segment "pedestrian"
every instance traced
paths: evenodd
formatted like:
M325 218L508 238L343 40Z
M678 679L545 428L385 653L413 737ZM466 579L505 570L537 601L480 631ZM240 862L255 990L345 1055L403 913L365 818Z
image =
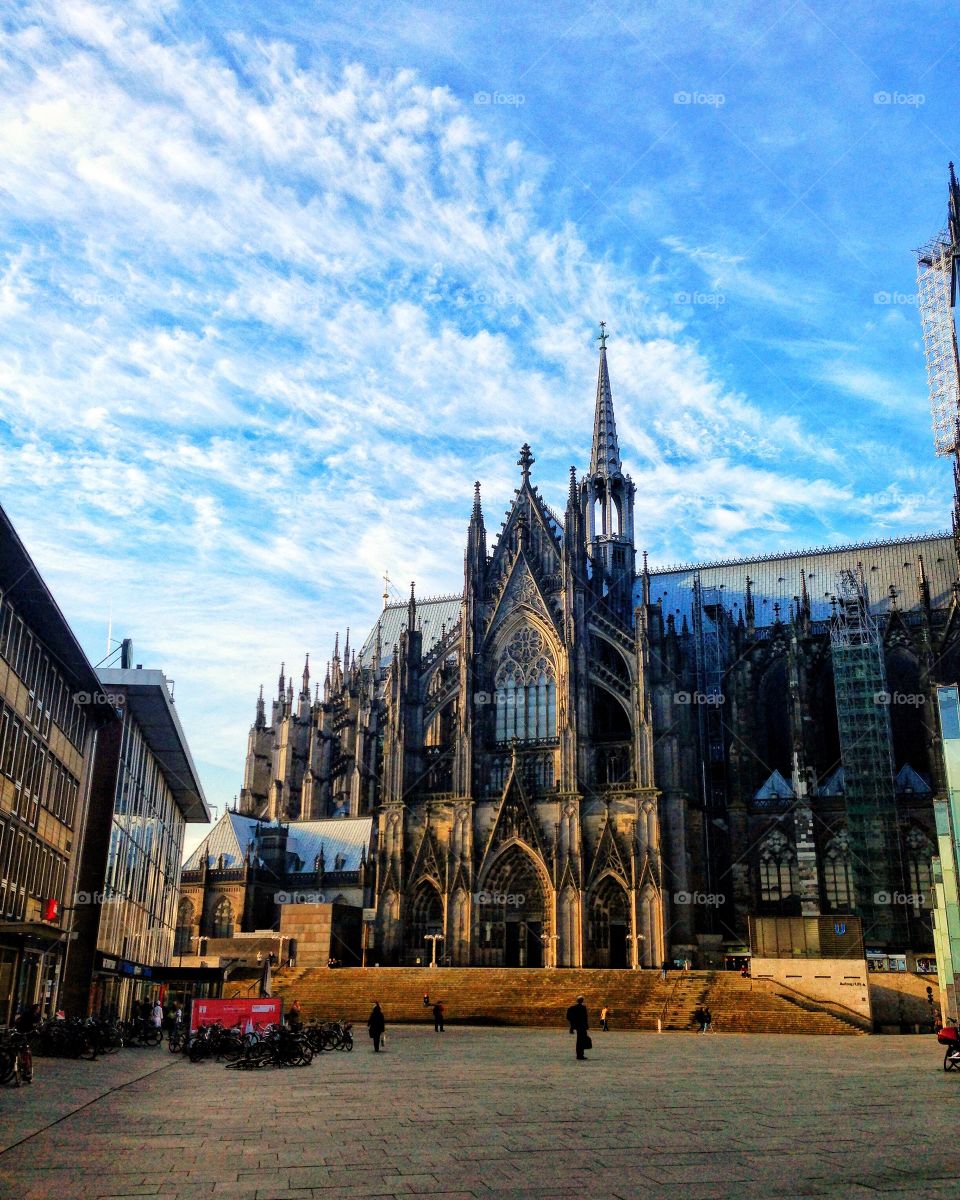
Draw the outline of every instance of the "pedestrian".
M592 1049L592 1042L588 1033L589 1026L588 1013L584 1003L584 998L581 994L577 999L575 1004L571 1005L566 1014L566 1018L569 1025L571 1034L576 1034L576 1059L585 1060L585 1050Z
M661 965L661 979L667 982L669 966L668 960L664 959Z
M606 1005L604 1005L601 1010L600 1016L601 1024L601 1029L604 1031L609 1031L608 1020L610 1013L610 1011Z
M711 1032L712 1019L712 1015L709 1008L705 1007L703 1011L703 1023L702 1032L705 1034Z
M296 1031L300 1028L302 1007L299 999L295 999L291 1007L286 1016L286 1021L288 1026L291 1031Z
M433 1006L433 1012L435 1032L444 1033L444 1004L438 1000Z
M684 960L683 968L684 972L689 972L691 967L691 962L688 958Z
M164 1017L163 1008L158 998L151 1009L151 1023L154 1028L162 1032Z
M694 1021L698 1028L698 1033L702 1033L704 1020L703 1015L703 1006L696 1007L694 1014Z
M740 973L742 978L748 978L749 974L749 968L746 960L744 960L741 967Z
M422 1002L424 1007L426 1008L430 1007L430 1000L429 993L424 993Z
M374 1052L379 1052L385 1029L385 1019L379 1001L375 1001L369 1018L367 1023L368 1027L369 1035L373 1041L373 1046Z

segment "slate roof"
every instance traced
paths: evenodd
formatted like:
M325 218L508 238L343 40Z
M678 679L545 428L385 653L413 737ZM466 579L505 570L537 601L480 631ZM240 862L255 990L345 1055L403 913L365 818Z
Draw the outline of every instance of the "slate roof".
M780 618L787 622L794 597L800 593L801 571L805 575L813 620L828 619L832 613L830 598L837 590L837 577L842 569L856 569L861 562L872 612L883 615L891 610L890 584L896 589L898 609L913 610L920 604L917 582L918 554L922 554L933 607L946 607L950 601L956 561L952 538L948 532L871 544L867 543L793 552L732 561L685 565L651 570L651 601L662 601L664 616L673 613L678 629L684 615L692 625L693 580L699 571L703 588L717 588L724 608L736 619L744 607L747 576L751 577L757 627L769 626L775 622L774 603L780 604ZM642 602L641 581L635 587L635 605Z
M416 600L417 621L423 636L423 654L428 653L441 638L444 628L448 631L460 621L461 596L455 595ZM382 611L377 622L366 639L361 654L364 665L372 665L377 629L381 631L382 653L380 667L386 667L391 659L394 647L399 641L402 630L406 628L408 616L408 605L406 601L387 605Z
M343 855L342 871L354 872L359 869L362 851L369 852L373 818L330 818L322 820L290 823L287 844L287 870L293 872L300 870L312 871L322 846L326 870L333 871L337 854ZM184 863L183 870L200 870L206 857L209 866L215 866L223 854L225 870L243 866L248 845L257 838L257 832L269 823L228 810Z

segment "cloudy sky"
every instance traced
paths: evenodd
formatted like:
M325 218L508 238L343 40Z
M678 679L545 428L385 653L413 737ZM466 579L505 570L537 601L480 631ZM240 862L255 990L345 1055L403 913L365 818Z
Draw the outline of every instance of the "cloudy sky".
M132 2L110 5L68 1L3 5L0 50L0 497L94 662L105 654L108 630L134 639L136 661L168 672L210 801L221 808L239 790L246 737L260 681L272 691L282 658L299 673L307 650L321 671L338 628L364 636L379 609L383 574L426 595L459 590L473 479L481 479L488 524L497 525L517 480L516 449L529 440L537 457L533 475L550 503L562 507L568 466L588 460L598 321L604 318L624 456L637 484L638 542L657 564L909 534L949 525L949 471L932 450L911 253L944 223L948 160L958 155L955 74L960 17L938 3L812 2L472 3Z

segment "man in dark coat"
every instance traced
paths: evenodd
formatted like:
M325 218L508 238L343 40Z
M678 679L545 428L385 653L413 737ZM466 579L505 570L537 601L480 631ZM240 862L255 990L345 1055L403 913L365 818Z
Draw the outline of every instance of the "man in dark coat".
M433 1007L433 1013L435 1032L444 1033L444 1007L441 1001L437 1001Z
M588 1012L585 1006L583 996L579 996L575 1004L567 1010L566 1017L570 1027L571 1034L576 1033L576 1059L585 1060L585 1050L589 1048L590 1040L588 1034L589 1023L588 1018Z
M375 1001L373 1008L367 1023L368 1027L369 1035L373 1041L374 1052L379 1052L381 1043L385 1028L385 1018L380 1006L379 1001Z

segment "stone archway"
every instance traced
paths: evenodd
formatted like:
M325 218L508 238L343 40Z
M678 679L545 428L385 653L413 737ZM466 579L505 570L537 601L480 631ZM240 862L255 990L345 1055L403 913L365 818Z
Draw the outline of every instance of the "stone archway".
M444 935L444 913L442 896L438 887L432 880L422 878L407 901L404 928L405 958L413 963L418 957L428 963L432 956L432 946L426 939L428 935ZM443 956L444 949L441 944L437 950L437 961Z
M477 895L477 958L481 966L542 967L547 959L552 931L547 893L542 874L530 852L515 842L493 862Z
M588 911L588 944L591 966L612 969L625 969L631 966L630 940L631 928L629 896L624 885L612 875L608 874L603 876L591 893Z

